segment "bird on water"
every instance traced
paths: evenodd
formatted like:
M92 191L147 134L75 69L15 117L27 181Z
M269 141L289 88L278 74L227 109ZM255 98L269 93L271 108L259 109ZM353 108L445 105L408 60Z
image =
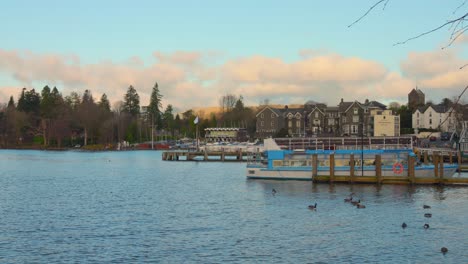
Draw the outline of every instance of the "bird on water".
M423 205L423 208L425 209L429 209L432 207L428 205Z
M444 254L448 252L448 249L446 247L442 247L441 250L442 253Z
M425 216L424 217L428 218L432 217L432 214L431 213L427 213L423 215Z
M425 223L427 224L424 224L423 228L424 226L424 229L428 229L429 228L429 224Z
M404 221L401 226L403 229L407 227L407 225Z
M310 205L307 207L311 210L316 210L317 206L317 203L313 204L315 205Z
M277 192L273 187L272 192L272 194L274 197Z
M358 203L357 205L356 203L356 207L359 209L367 208L366 207L366 206L362 204Z

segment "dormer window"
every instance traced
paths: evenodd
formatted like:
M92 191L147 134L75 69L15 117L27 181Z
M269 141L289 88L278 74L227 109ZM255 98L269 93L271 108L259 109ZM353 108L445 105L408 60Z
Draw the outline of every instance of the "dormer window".
M354 114L358 114L358 108L354 108L354 110L353 108Z
M260 118L264 118L264 114L262 112L260 116L262 117Z
M271 115L271 118L274 118L275 116L275 114L273 112Z

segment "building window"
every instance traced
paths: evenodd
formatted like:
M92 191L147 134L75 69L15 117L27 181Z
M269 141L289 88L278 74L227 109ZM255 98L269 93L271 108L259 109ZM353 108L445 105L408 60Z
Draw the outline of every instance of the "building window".
M418 111L417 116L419 119L419 113Z
M260 118L264 118L264 114L262 112L260 116L262 117Z
M271 127L274 127L275 125L274 121L271 122Z
M430 119L429 122L429 124L432 124L432 119Z
M275 114L273 112L271 115L271 118L274 118L275 116Z
M290 119L288 122L288 127L291 128L292 126L292 122Z
M358 115L354 115L353 118L353 122L355 123L359 122L359 116Z
M262 122L260 123L263 128L264 125L264 121L260 121Z
M315 112L315 118L318 118L318 112Z
M358 108L354 108L353 111L354 109L354 113L355 115L358 114Z
M296 127L299 128L301 127L301 122L302 121L298 120L296 122Z
M432 112L429 112L429 117L432 117Z
M351 127L351 133L354 133L352 134L357 133L357 126L353 125Z

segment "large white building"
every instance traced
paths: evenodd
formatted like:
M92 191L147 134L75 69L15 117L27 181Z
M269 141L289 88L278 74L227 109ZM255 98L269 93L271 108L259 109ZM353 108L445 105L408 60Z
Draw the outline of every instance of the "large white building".
M451 108L441 105L425 105L427 106L420 107L415 110L412 115L412 127L415 129L422 129L420 128L429 129L440 129L441 132L451 132L455 131L456 127L456 112Z

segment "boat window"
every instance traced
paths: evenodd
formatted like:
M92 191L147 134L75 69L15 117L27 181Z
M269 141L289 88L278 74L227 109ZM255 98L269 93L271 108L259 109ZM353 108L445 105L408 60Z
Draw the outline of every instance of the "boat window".
M283 166L283 161L281 160L273 160L273 167L278 167Z

